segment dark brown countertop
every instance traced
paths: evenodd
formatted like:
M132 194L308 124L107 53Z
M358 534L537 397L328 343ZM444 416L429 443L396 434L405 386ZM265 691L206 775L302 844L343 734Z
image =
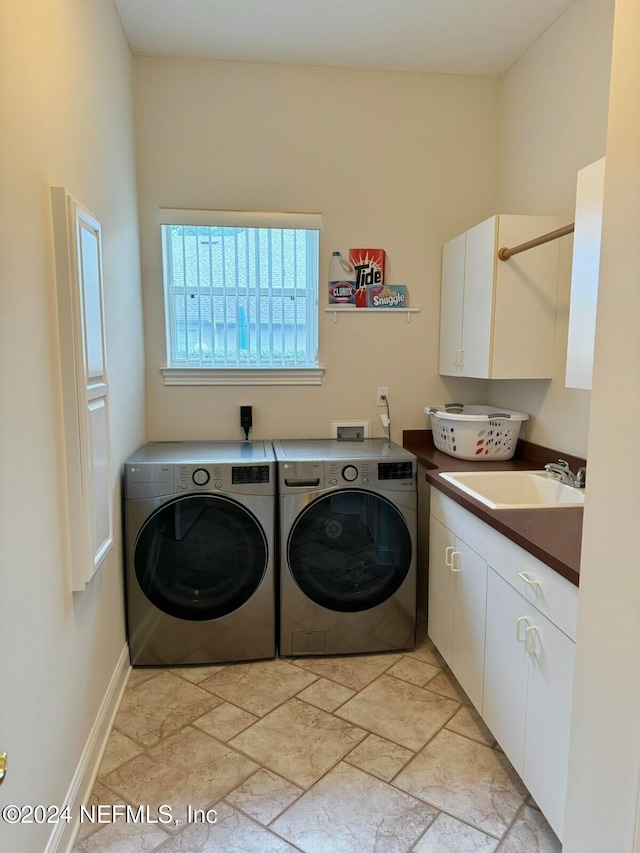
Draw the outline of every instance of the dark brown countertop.
M520 440L513 459L505 462L477 462L461 460L438 451L433 444L430 430L405 430L403 434L403 446L414 454L426 468L425 476L428 483L438 489L463 507L549 566L578 587L579 582L583 508L570 508L494 510L477 501L438 476L439 472L483 470L535 470L560 457L567 459L573 471L586 463L584 459Z

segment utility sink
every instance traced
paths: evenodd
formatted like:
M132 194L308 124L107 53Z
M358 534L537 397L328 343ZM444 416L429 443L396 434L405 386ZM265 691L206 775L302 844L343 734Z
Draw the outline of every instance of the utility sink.
M563 483L545 471L475 471L456 473L440 473L439 476L465 493L493 509L523 509L584 506L585 488L576 488Z

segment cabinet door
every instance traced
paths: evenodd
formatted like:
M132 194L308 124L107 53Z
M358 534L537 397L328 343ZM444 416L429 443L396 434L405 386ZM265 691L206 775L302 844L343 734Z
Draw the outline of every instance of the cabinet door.
M440 333L439 358L439 374L444 375L459 376L461 370L460 365L462 346L462 324L465 270L465 253L466 235L462 234L443 245L442 260Z
M462 333L463 364L461 370L461 376L481 378L490 378L490 361L492 338L494 283L496 256L496 229L497 218L495 216L466 231L465 264L465 279Z
M455 576L447 562L447 557L455 549L455 535L431 515L430 527L429 558L428 617L428 631L429 635L447 663L451 667L452 661L453 623L452 616L455 585Z
M592 380L599 271L605 171L605 157L578 171L577 184L571 289L566 376L566 387L591 389Z
M558 837L562 840L566 791L575 649L575 643L538 611L532 608L529 648L529 666L523 779Z
M518 773L523 776L527 686L529 658L523 641L526 627L530 624L526 620L532 609L531 605L489 566L487 589L486 629L483 718Z
M456 537L456 545L452 557L454 582L452 660L452 667L457 679L477 709L482 710L484 660L486 603L487 566L485 561L467 545Z

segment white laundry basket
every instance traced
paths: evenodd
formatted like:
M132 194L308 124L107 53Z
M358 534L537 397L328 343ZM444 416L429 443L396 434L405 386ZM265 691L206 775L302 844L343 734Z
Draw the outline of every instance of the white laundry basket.
M441 406L426 407L423 411L430 416L434 444L437 449L460 459L480 461L509 460L514 455L522 421L528 420L528 414L499 408L479 405L446 404Z

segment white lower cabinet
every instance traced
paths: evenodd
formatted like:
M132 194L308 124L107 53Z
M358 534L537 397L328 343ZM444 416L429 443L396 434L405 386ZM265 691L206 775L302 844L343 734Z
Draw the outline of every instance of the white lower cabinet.
M489 528L474 517L468 527L466 541L451 530L460 511L467 515L457 504L434 492L432 498L430 526L428 624L431 638L476 708L482 708L484 657L486 580L487 571L486 551Z
M562 840L567 775L578 595L578 588L434 488L431 497L429 564L429 635L531 793L558 837Z
M566 789L575 643L490 567L488 573L483 718L516 769L557 835L562 838Z
M523 775L528 666L528 656L523 642L519 641L526 626L517 620L523 615L522 596L490 569L488 580L489 605L487 609L488 621L485 642L485 669L484 678L486 689L482 711L483 718L520 775Z

